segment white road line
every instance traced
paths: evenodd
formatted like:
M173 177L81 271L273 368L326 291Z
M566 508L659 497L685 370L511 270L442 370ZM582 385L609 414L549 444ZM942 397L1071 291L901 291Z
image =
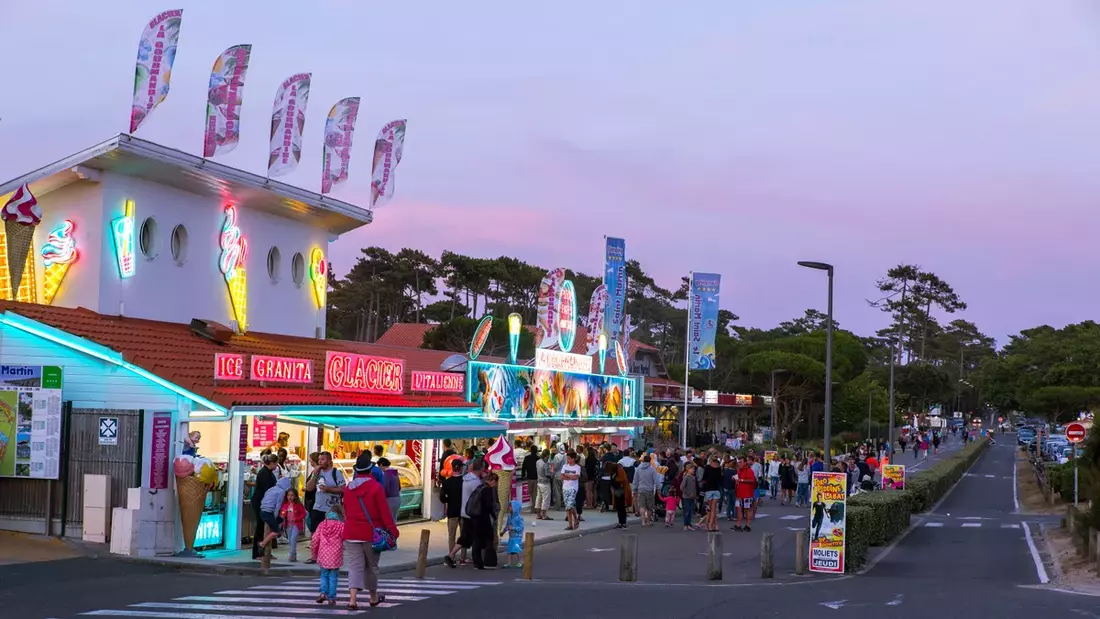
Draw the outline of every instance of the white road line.
M479 588L479 585L452 585L429 583L421 583L414 581L406 581L393 583L387 582L380 582L379 587L394 586L446 590L470 590ZM303 589L318 590L318 583L290 585L285 584L277 585L262 585L251 587L249 589L264 590L296 590Z
M985 474L984 477L992 479L992 478L996 478L996 475L990 474Z
M197 613L164 612L154 611L131 610L97 610L81 614L84 616L116 616L139 617L173 619L240 619L241 615L229 615L219 614ZM299 619L301 617L291 616L265 615L264 619Z
M399 589L383 587L379 587L378 591L385 594L393 593L415 595L419 594L428 595L446 595L455 593L451 591L419 589ZM270 596L291 597L314 597L319 593L315 590L303 590L299 591L263 591L262 595ZM258 591L241 590L216 591L216 595L257 595L262 593Z
M809 516L805 515L787 515L781 517L780 520L796 520L806 518Z
M185 596L172 599L175 601L218 602L269 602L268 598L223 596ZM316 604L314 599L279 599L278 603L282 605L305 605L312 606ZM430 598L417 596L386 595L387 600L406 601L410 602L421 601ZM337 595L338 602L342 603L346 603L349 598L346 592L342 592Z
M1028 523L1022 523L1025 534L1025 538L1034 562L1039 580L1041 584L1047 584L1050 580L1048 576L1044 565L1039 555L1038 550L1032 538Z
M499 581L450 581L427 579L413 579L378 579L379 584L384 585L396 584L403 585L414 585L419 584L427 586L461 586L466 585L475 586L491 586L503 584ZM309 585L318 586L318 580L293 580L284 582L285 585ZM338 579L339 584L346 585L349 581L345 576Z
M1013 464L1013 474L1012 478L1013 482L1013 491L1014 513L1019 511L1017 474L1018 466L1014 455Z
M756 515L756 519L765 518L770 516L772 514L768 514L764 513L766 514L758 514Z
M317 615L359 615L366 611L360 610L354 611L315 604L316 608L288 608L281 606L266 606L188 603L152 602L129 605L130 607L211 611L234 612L271 613L281 613ZM384 602L381 604L391 607L400 605Z
M923 525L928 528L936 528L943 527L945 523L941 522L928 522Z
M978 522L964 522L961 526L965 528L977 528L982 526L982 523Z
M968 516L970 517L958 517L958 519L963 520L982 520L982 517L972 516Z
M806 527L787 527L787 530L792 531L804 531Z
M1009 524L1002 524L1001 527L1003 529L1019 529L1020 525L1015 523L1011 523Z

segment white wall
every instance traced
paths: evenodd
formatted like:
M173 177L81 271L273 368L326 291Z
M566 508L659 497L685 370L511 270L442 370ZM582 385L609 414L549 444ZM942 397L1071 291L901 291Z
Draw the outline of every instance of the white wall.
M99 306L98 298L102 272L97 266L105 259L113 260L113 253L103 253L103 243L108 237L102 223L103 217L102 193L100 184L88 181L80 181L38 197L39 205L43 211L43 220L35 231L34 246L39 300L42 301L44 268L41 261L41 249L48 239L49 233L62 221L68 219L74 222L74 234L78 259L71 264L53 304L68 307L84 307L93 309Z
M135 275L125 280L119 278L110 239L105 236L103 241L110 250L100 262L100 293L97 311L106 314L119 314L121 302L126 316L184 323L194 318L208 318L230 325L233 317L225 282L218 266L220 232L224 217L225 202L119 174L104 173L102 177L103 211L101 225L109 230L108 222L122 214L126 200L134 200L136 237L145 219L152 217L157 223L153 257L137 254ZM315 336L315 326L324 326L324 310L318 310L314 304L307 274L302 286L295 286L290 273L292 256L300 251L307 260L312 247L328 248L328 233L324 230L248 208L246 203L238 204L240 228L248 243L248 330L311 337ZM181 265L174 260L171 251L171 230L182 223L188 231L186 258ZM267 273L267 254L272 245L278 246L282 255L281 278L273 284Z

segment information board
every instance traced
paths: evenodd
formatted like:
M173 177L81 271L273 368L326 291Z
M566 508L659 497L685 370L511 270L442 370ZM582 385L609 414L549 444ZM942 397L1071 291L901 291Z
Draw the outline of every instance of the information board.
M16 477L46 479L58 479L62 445L62 368L57 366L30 366L0 365L0 477Z

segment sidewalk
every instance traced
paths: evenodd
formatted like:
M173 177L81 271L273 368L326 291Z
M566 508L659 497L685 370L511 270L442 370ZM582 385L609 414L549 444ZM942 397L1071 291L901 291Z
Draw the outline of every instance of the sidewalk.
M310 556L308 539L299 543L297 564L288 562L285 541L274 551L270 570L262 570L259 561L251 560L251 547L236 551L212 551L204 553L204 558L186 558L170 556L152 558L111 555L119 560L160 566L185 571L243 575L297 576L316 576L320 570L317 566L303 563ZM380 573L384 574L415 569L422 529L431 531L427 562L429 566L442 564L447 551L447 527L445 522L425 521L398 526L400 533L397 550L383 553L380 563ZM578 531L565 531L564 512L554 510L549 514L554 521L537 521L528 513L524 512L525 532L534 532L535 544L541 545L609 530L618 523L614 512L600 513L596 510L586 510L583 515L585 519ZM506 541L502 536L501 543L502 549Z
M2 531L0 531L0 565L10 565L60 560L86 556L86 553L63 540L57 538Z

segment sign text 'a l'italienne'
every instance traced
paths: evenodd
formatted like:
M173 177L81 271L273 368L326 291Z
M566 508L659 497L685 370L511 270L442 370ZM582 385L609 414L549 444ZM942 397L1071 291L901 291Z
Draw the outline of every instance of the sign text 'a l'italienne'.
M387 358L332 351L327 351L326 356L325 379L324 386L326 390L388 394L402 394L404 390L403 380L404 374L404 361L400 359Z
M411 391L416 392L463 392L465 375L461 373L413 371L411 375Z
M536 349L535 364L536 369L544 369L556 371L588 374L592 373L592 358L584 355L543 348Z
M312 382L312 362L306 359L252 355L250 367L251 371L250 378L256 381L282 383L294 383L307 384Z

